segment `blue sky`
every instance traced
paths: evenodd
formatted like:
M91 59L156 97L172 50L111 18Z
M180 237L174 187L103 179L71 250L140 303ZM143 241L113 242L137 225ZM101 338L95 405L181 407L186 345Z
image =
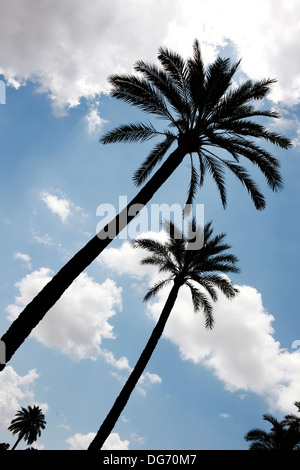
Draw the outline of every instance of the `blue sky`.
M215 308L216 325L212 332L205 331L202 315L193 313L189 293L182 290L165 332L146 370L142 381L134 392L106 445L109 449L247 449L243 436L253 427L263 427L262 414L270 411L278 418L296 410L293 404L300 396L300 351L292 347L293 342L300 339L299 309L297 300L299 252L299 112L300 90L298 6L293 2L259 1L261 15L256 16L255 0L251 2L223 1L144 1L143 11L137 1L94 1L87 12L84 1L69 2L39 1L3 1L0 25L0 77L6 84L6 104L0 104L1 177L0 192L1 259L0 284L0 327L2 335L19 312L62 265L95 234L100 219L96 209L104 203L118 209L121 196L131 198L136 192L131 177L153 143L101 146L98 141L102 133L121 123L139 121L141 114L108 96L107 75L121 70L131 72L133 63L139 59L155 61L158 47L164 44L187 56L191 53L193 38L198 37L207 63L218 54L242 59L237 81L271 76L278 79L266 105L280 111L282 118L274 123L264 122L295 141L292 151L271 150L280 160L285 187L280 193L271 193L260 174L252 170L267 199L267 209L258 213L242 185L227 174L228 208L224 212L214 182L208 177L195 202L204 205L205 221L212 220L216 233L225 231L233 252L239 259L241 273L230 277L240 289L239 299L230 303L221 297ZM166 298L165 291L147 306L141 300L158 274L139 265L140 253L131 250L126 239L116 239L70 288L14 356L0 376L0 442L13 443L15 439L6 429L21 405L38 404L45 410L47 427L35 446L45 449L85 449L105 417L147 340ZM185 162L150 203L185 204L189 172ZM154 230L150 220L146 231Z

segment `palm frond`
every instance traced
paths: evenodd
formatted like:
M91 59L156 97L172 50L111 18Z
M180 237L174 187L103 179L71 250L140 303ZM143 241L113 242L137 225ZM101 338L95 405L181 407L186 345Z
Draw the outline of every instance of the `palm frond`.
M136 124L128 124L119 126L103 135L99 140L103 144L117 143L126 142L143 142L148 140L160 134L154 127L151 123L147 124L143 123L138 123Z
M259 190L256 184L247 171L240 165L231 162L223 160L226 165L231 171L242 183L246 188L252 199L256 208L256 209L260 210L264 209L266 204L265 199L261 192Z
M140 248L155 254L162 257L167 256L168 256L168 249L166 245L167 244L162 243L157 240L149 238L145 238L141 237L136 239L130 245L134 248Z
M156 282L150 289L149 289L147 293L144 297L144 301L146 302L156 296L159 291L169 284L172 280L173 279L169 278L164 280Z
M169 236L169 240L167 245L168 247L169 253L173 256L176 263L178 272L181 270L184 263L184 259L186 254L186 243L184 235L182 231L170 220L163 220L162 225L163 229L167 232Z
M142 259L141 258L140 264L145 265L149 265L156 266L163 270L165 269L165 266L166 262L165 257L164 257L157 255L153 255L151 256L146 257Z
M199 188L203 187L205 175L206 169L203 159L203 157L200 152L197 152L199 163Z
M175 224L172 220L168 220L164 219L162 222L162 227L169 236L169 242L171 242L175 240L178 241L178 240L183 241L184 241L185 238L183 233Z
M208 293L213 301L216 302L218 299L217 291L216 291L213 280L211 280L208 276L196 275L198 274L194 275L191 272L190 279L193 281L205 288L205 289Z
M239 292L239 290L235 287L233 286L230 280L221 275L207 275L199 277L198 275L191 276L192 279L200 284L201 283L207 290L206 283L207 283L212 285L219 289L228 299L234 299Z
M252 113L254 110L253 106L248 104L253 100L261 100L266 97L270 90L270 86L277 81L269 78L264 80L256 81L248 80L234 89L229 90L222 100L218 109L221 112L220 117L229 117L233 115L243 109L246 111L247 109ZM274 117L273 113L270 117ZM275 116L278 117L277 113ZM256 111L259 113L259 110ZM249 108L246 106L250 106Z
M191 176L189 186L187 199L185 205L184 212L184 216L186 216L190 214L192 205L197 191L200 185L199 175L198 172L193 164L192 155L190 156L191 160L191 165L190 163L191 171Z
M182 118L182 122L188 122L190 109L189 110L188 101L184 96L183 98L181 91L170 75L163 70L159 68L155 65L150 64L143 61L138 61L135 65L135 70L143 74L146 79L157 89L161 92L162 96L166 98L172 107L175 112Z
M139 168L134 174L133 179L135 185L140 186L149 176L153 170L156 165L161 161L173 143L176 140L176 136L167 131L165 140L157 144L146 159Z
M158 52L158 58L164 69L169 75L172 79L182 97L189 107L189 96L187 86L187 82L188 72L187 65L184 59L177 53L166 48L161 47Z
M190 99L193 105L193 114L191 120L192 127L195 123L198 114L199 117L203 105L205 93L204 87L205 79L205 69L202 57L199 43L196 39L193 44L193 57L187 61L188 73L189 71L187 81Z
M225 183L224 174L224 170L218 159L214 156L209 155L210 152L206 149L201 151L204 156L205 154L205 165L208 170L211 174L217 186L221 199L224 208L226 208L227 202L226 188Z
M205 327L208 329L212 329L214 324L214 322L213 311L212 306L208 299L206 295L198 289L193 286L188 280L185 284L189 287L191 292L194 311L197 312L201 309L202 310L205 317Z
M219 134L209 136L211 137L211 144L226 150L238 161L237 155L241 155L257 166L261 171L265 177L268 184L271 188L274 191L282 189L283 184L281 176L278 170L279 164L278 160L270 155L266 150L262 149L249 140L240 138L237 136L233 137Z
M198 124L200 124L200 119L206 118L214 112L215 107L218 107L219 102L223 97L225 93L231 85L232 78L237 69L239 65L240 61L239 61L233 65L230 64L230 59L227 58L225 59L218 57L215 62L208 67L206 71L204 87L205 91L205 105L203 108L202 113L199 117L199 121Z
M121 100L129 104L137 107L143 111L148 113L153 114L168 120L173 120L164 98L161 93L146 80L133 75L111 75L108 80L112 87L111 96Z

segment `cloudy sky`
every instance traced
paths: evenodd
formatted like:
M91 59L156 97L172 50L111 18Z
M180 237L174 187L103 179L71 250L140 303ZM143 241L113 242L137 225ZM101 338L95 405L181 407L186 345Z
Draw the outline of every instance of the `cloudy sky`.
M205 330L202 315L193 313L189 292L183 288L162 338L143 376L105 446L109 449L246 449L244 434L253 427L263 426L262 413L271 412L279 419L287 413L296 412L293 402L300 399L300 351L295 346L300 337L298 298L299 228L300 50L299 2L295 0L226 0L95 0L88 2L81 0L2 0L0 20L0 78L5 86L5 95L0 96L1 185L0 225L1 229L0 326L2 335L23 308L73 254L94 235L101 218L101 207L116 208L136 193L131 176L147 153L150 144L101 146L98 141L102 133L119 124L139 120L141 114L109 97L107 75L117 72L132 72L133 63L140 59L155 62L158 48L166 45L188 58L195 38L199 39L205 61L209 63L219 55L242 60L236 79L277 77L266 105L281 112L281 119L267 124L292 139L294 146L289 152L272 149L280 160L285 186L280 193L272 194L259 174L253 172L266 197L268 207L258 214L244 189L228 175L228 208L224 212L213 182L208 179L195 202L204 205L204 221L212 220L216 233L225 231L233 252L239 259L241 273L230 278L240 289L238 299L229 302L221 296L214 309L215 325L213 331ZM73 284L26 341L0 375L0 442L13 443L15 439L6 429L20 406L39 403L46 415L47 426L36 446L41 449L85 449L108 412L148 338L165 302L167 290L147 305L141 301L149 287L157 278L156 270L140 266L141 252L130 249L129 238L139 229L137 224L113 243ZM187 166L183 164L151 202L184 205L188 182ZM161 236L149 219L139 227L153 236Z

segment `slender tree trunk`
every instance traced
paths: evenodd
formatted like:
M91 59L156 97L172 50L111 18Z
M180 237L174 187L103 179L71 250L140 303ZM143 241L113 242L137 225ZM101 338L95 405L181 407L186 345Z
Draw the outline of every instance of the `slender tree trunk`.
M175 150L127 206L93 238L78 252L62 268L24 309L2 337L1 340L5 343L6 349L6 362L8 362L16 351L42 319L48 311L59 299L64 292L72 283L109 244L143 208L179 165L182 161L187 152L185 145L181 145ZM0 364L0 371L4 369L5 364Z
M183 282L176 280L173 286L157 323L142 353L128 379L107 416L103 422L96 435L87 450L97 451L101 449L104 443L113 429L118 419L129 399L131 394L142 374L164 330L167 321L177 298L178 292Z
M11 450L15 450L15 449L21 440L22 440L23 436L22 434L19 434L18 438L14 445L11 449Z

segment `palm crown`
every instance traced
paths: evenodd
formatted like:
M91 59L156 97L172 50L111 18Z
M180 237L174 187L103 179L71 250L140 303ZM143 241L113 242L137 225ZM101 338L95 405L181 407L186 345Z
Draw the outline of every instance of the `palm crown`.
M194 310L198 312L201 308L205 316L206 328L212 328L214 323L210 299L214 301L218 300L217 289L221 290L227 298L233 298L239 290L232 286L231 281L223 275L230 272L235 273L239 272L237 265L237 258L233 255L226 252L231 246L223 242L226 235L224 232L213 237L213 230L210 222L205 225L203 233L197 225L194 218L185 236L172 222L164 223L164 227L170 237L165 243L148 238L137 238L133 243L133 247L143 248L152 254L144 259L140 263L158 266L160 272L170 273L167 278L157 282L148 292L144 298L145 302L157 294L160 289L173 281L177 281L180 286L186 284L191 292ZM194 250L192 245L195 243L195 239L204 240L202 248Z
M249 450L300 450L300 427L299 418L293 415L287 415L282 421L278 421L275 417L269 414L264 414L263 419L269 422L272 426L271 430L268 432L262 429L256 428L249 431L245 436L245 440L251 443Z
M37 439L41 434L41 429L44 429L46 424L45 417L42 411L39 406L28 406L28 409L22 407L22 409L16 413L16 418L13 419L8 429L10 431L14 434L19 434L19 437L14 447L15 448L19 441L23 438L30 445L37 440Z
M226 204L226 192L224 170L229 169L243 184L250 194L257 209L263 209L265 205L264 197L246 169L239 162L240 158L244 157L259 168L264 175L268 184L272 190L279 190L282 186L278 160L256 143L257 139L263 139L282 148L288 149L292 143L286 138L268 130L263 126L255 122L252 118L259 117L279 118L279 114L271 110L256 109L251 102L265 98L271 85L276 80L268 79L257 81L249 80L239 86L232 87L232 79L239 66L239 62L231 65L229 59L217 58L215 62L205 69L197 39L193 46L193 57L185 61L179 54L165 48L160 48L158 55L160 67L139 60L135 65L135 70L139 75L113 75L109 77L113 96L169 122L168 129L163 130L155 128L152 123L136 123L122 125L108 132L99 141L103 143L145 141L156 136L164 136L164 140L156 145L134 175L134 181L138 185L143 183L175 142L191 159L191 177L187 203L191 203L198 187L203 185L205 175L207 171L211 174L217 185L224 208ZM192 160L196 153L196 163ZM225 155L220 149L226 150Z

